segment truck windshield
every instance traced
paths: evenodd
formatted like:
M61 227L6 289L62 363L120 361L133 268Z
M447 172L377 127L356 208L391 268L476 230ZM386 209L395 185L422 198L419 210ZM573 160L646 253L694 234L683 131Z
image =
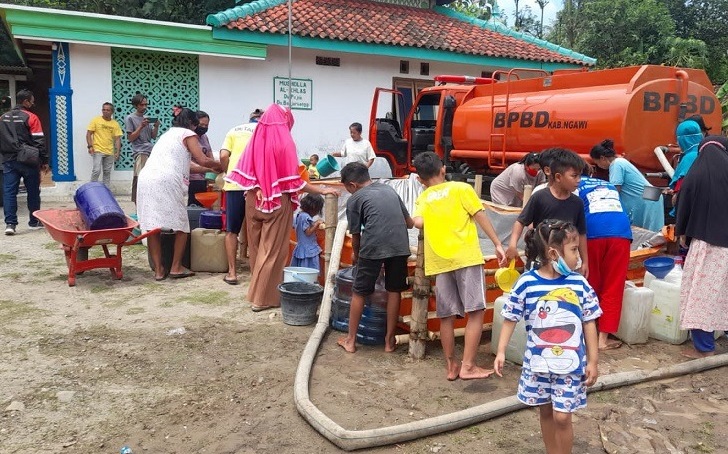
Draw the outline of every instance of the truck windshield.
M428 94L421 97L413 115L412 122L412 128L434 128L438 114L440 99L440 93L434 93L432 94Z

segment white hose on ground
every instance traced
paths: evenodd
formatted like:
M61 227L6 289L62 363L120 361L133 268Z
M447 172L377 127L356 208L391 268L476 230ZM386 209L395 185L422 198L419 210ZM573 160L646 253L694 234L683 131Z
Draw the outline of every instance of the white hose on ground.
M653 150L658 160L663 167L671 179L674 174L674 170L668 161L665 155L665 152L660 145Z
M392 444L411 440L469 426L524 408L524 404L520 403L514 395L452 413L394 426L363 430L346 430L323 413L310 401L309 386L311 371L317 350L328 328L334 284L341 257L341 252L347 227L347 221L340 221L337 227L332 249L330 264L327 274L323 299L317 323L302 353L294 381L294 400L298 411L311 426L339 448L348 451ZM613 374L601 377L595 385L590 388L590 392L600 391L633 384L694 373L714 368L728 366L728 353L690 361L650 371L632 371Z

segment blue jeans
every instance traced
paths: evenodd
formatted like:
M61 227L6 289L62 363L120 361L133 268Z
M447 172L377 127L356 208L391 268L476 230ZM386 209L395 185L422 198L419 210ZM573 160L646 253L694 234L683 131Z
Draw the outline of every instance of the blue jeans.
M33 212L40 209L41 202L40 197L40 170L36 167L31 166L14 161L3 162L3 205L6 225L18 225L17 210L17 196L21 178L23 179L27 192L27 204L29 212L29 226L39 225L39 221L33 216Z

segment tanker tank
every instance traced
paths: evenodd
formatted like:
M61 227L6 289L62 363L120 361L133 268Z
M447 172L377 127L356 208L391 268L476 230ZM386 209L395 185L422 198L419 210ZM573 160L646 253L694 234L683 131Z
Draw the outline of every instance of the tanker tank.
M593 146L606 138L614 139L616 149L643 171L663 171L653 151L655 147L676 143L675 129L681 119L699 113L714 131L720 131L721 109L705 71L649 65L591 72L573 71L557 72L552 75L514 80L516 73L510 72L510 80L474 87L455 110L452 131L453 148L450 154L451 158L481 165L491 152L491 167L496 168L517 161L526 153L553 147L569 148L586 157Z

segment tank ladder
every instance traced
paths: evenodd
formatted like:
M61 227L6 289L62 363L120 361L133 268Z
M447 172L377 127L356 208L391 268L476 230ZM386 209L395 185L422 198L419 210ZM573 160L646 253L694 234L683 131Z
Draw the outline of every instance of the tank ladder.
M510 112L510 99L511 87L510 82L521 80L520 73L538 73L545 77L549 76L547 71L538 69L520 68L513 68L507 72L496 70L491 77L499 81L491 85L491 121L487 154L488 156L487 160L488 168L495 170L504 170L507 166L506 151L506 147L508 132L508 120ZM500 80L501 76L505 76L506 90L503 104L495 104L495 87L500 84ZM502 128L503 132L499 133L495 133L495 115L498 108L504 109L504 123ZM500 146L498 150L494 150L494 139L500 139Z

